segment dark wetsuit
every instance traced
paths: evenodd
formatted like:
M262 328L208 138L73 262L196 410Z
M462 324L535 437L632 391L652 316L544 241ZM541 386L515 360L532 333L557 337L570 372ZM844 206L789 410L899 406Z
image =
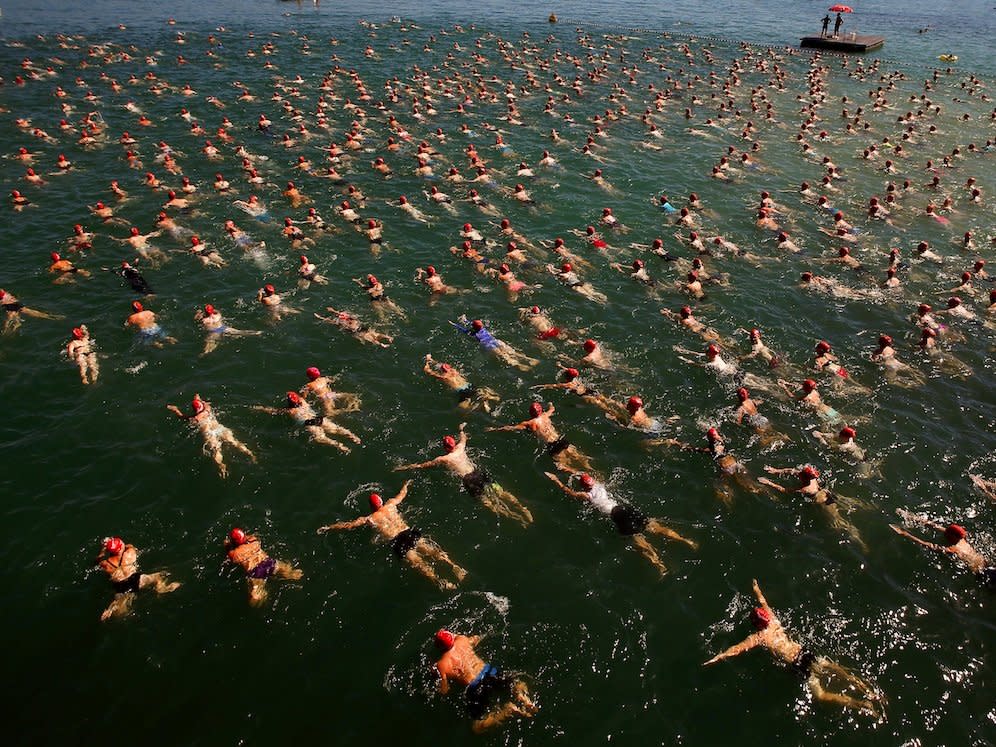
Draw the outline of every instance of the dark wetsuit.
M473 471L465 475L461 478L463 486L467 493L474 497L480 497L491 483L491 478L487 471L482 468L478 468Z
M472 384L468 384L456 390L458 397L458 402L462 402L470 400L476 396L477 392L477 387Z
M500 672L498 668L487 663L482 670L467 687L465 693L467 709L468 713L472 719L479 720L485 717L491 709L493 703L500 700L507 700L511 698L512 688L512 682Z
M120 269L120 273L135 292L145 295L152 295L154 292L139 271L131 267Z
M9 312L18 312L24 308L23 304L19 302L11 302L2 304L3 309Z
M563 436L554 441L545 445L545 451L552 457L564 451L572 445L567 438Z
M264 580L273 575L275 571L277 562L273 557L268 557L259 563L248 572L248 576L253 579Z
M804 676L808 676L817 657L812 652L802 648L791 666Z
M140 587L141 573L137 571L125 579L116 581L112 581L112 585L116 592L117 593L128 593L137 592Z
M620 534L629 536L641 533L646 527L649 522L648 517L644 514L631 506L624 504L618 504L610 511L610 517L616 526Z
M409 527L393 537L391 541L391 550L400 558L404 557L408 552L414 549L421 538L422 534L420 530L414 527Z

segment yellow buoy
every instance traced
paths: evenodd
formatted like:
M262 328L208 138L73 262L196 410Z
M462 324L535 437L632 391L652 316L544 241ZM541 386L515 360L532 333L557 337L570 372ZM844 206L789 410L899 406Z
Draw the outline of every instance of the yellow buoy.
M950 62L954 62L958 60L958 56L949 54L943 54L939 55L938 59L942 61Z

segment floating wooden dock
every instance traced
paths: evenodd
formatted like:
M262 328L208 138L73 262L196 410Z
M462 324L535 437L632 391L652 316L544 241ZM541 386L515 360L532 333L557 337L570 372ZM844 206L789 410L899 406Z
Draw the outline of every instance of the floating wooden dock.
M826 36L808 36L801 39L801 48L813 48L839 52L860 53L874 50L883 46L885 38L881 36L872 35L846 34L838 37Z

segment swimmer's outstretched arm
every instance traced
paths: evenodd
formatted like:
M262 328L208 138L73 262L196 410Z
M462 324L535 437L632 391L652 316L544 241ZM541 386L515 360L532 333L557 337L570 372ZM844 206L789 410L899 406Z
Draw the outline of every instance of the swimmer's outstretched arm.
M939 552L948 552L950 549L922 539L893 524L889 524L890 528L898 534L934 551Z
M390 506L399 504L406 498L408 490L413 480L407 479L397 494L384 505Z
M272 407L260 405L253 405L251 409L258 411L264 412L268 414L275 415L283 414L286 410L283 408Z
M750 650L762 643L761 638L756 632L747 638L713 657L709 660L703 663L704 667L720 661L733 657Z
M537 390L548 389L567 389L572 387L572 383L551 383L549 384L534 385L529 388L532 389Z
M528 429L531 419L515 424L493 427L487 427L484 431L491 432L515 431Z
M166 406L166 409L173 413L181 419L188 420L192 419L196 415L189 415L183 412L175 405L170 404Z
M424 469L444 464L450 455L449 454L445 454L425 462L405 464L394 467L392 471L399 471L411 469Z
M544 472L544 474L568 495L578 499L585 500L588 498L588 494L583 492L574 490L562 482L555 474L548 472Z
M753 578L752 583L752 588L754 593L762 607L767 611L771 612L771 609L766 600L760 588L757 580Z
M316 531L319 534L334 530L341 530L357 528L369 522L369 517L363 516L351 521L338 522L318 528Z

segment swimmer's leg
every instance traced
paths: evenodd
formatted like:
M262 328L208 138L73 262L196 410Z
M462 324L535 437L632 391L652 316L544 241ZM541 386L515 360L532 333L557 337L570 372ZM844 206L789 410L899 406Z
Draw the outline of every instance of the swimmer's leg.
M8 312L4 328L4 334L10 334L16 331L21 325L23 321L19 312Z
M328 437L321 426L309 426L307 429L311 436L313 441L334 447L346 454L350 453L350 449L339 442Z
M236 449L248 456L253 463L256 463L256 458L253 452L242 442L236 438L231 430L226 427L221 436L222 440L228 443Z
M264 579L258 579L248 578L249 592L249 602L251 606L259 606L263 604L268 597L268 593L266 587Z
M205 340L204 348L201 355L206 355L212 352L217 346L220 341L221 335L216 333L210 333Z
M876 704L869 700L856 698L838 693L825 690L816 672L810 674L807 684L815 699L821 702L830 703L846 708L868 712L878 718L879 714Z
M859 546L863 552L867 553L869 549L856 527L842 516L836 506L825 506L826 509L831 518L832 526L847 533Z
M118 617L126 615L130 610L134 595L130 593L118 593L114 598L110 605L104 610L101 616L101 620L105 621L113 617Z
M480 734L501 724L519 712L514 703L506 703L500 708L490 713L484 717L478 720L473 722L472 729L474 733Z
M180 587L181 583L177 582L167 583L166 580L168 574L164 572L150 574L142 574L139 579L139 588L145 588L149 586L155 586L155 591L159 594L169 593Z
M651 533L662 535L670 539L684 543L694 550L698 549L698 543L682 536L677 532L662 524L657 519L650 519L645 530Z
M529 718L538 711L538 707L531 698L526 683L521 680L516 680L513 684L512 688L513 696L523 710L519 714Z
M423 559L416 548L414 548L406 553L405 558L408 563L416 570L437 585L443 590L452 590L456 588L455 584L439 577L431 565Z
M279 577L290 580L297 580L303 577L303 571L295 568L285 561L276 561L274 574Z
M419 543L418 547L421 548L426 555L447 564L452 570L458 581L462 581L467 574L467 571L453 561L443 549L433 541L422 538Z
M334 423L330 420L326 419L323 422L323 428L327 433L335 435L341 435L345 436L357 444L362 443L360 438L344 427Z
M205 434L204 450L215 462L218 468L221 478L227 477L227 467L224 462L222 451L222 444L218 437L212 434Z
M663 577L667 572L666 566L662 562L658 554L646 538L639 534L635 534L632 538L639 552L656 567Z
M65 318L64 316L51 314L26 307L22 307L19 313L31 317L52 320L60 320Z
M521 503L515 496L505 489L493 483L482 495L482 499L492 510L515 520L525 526L533 521L532 515L528 508Z
M86 364L89 370L89 374L90 384L96 383L99 376L99 362L97 352L91 352L86 358Z

